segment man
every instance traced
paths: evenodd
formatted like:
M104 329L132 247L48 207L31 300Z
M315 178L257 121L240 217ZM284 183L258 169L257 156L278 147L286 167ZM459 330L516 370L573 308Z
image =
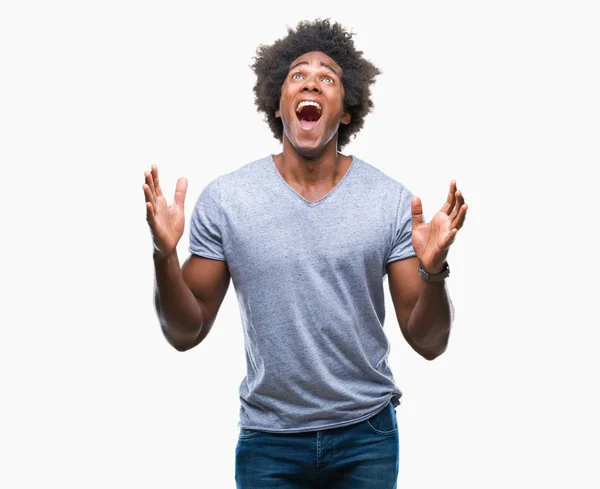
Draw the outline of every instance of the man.
M180 268L175 248L185 228L183 211L187 182L183 177L177 181L174 204L168 207L160 186L157 167L146 173L144 188L148 222L153 236L156 277L155 305L164 336L177 349L184 352L202 342L210 331L231 280L235 286L244 331L248 372L240 387L240 432L236 452L236 479L238 488L284 489L313 488L389 489L396 486L398 471L398 435L395 409L401 396L387 362L389 346L383 327L385 313L383 283L386 273L400 329L411 347L428 360L438 357L447 346L453 313L445 284L448 250L465 219L467 205L452 181L445 204L428 223L423 222L421 202L401 184L360 159L338 152L362 126L364 116L371 110L370 87L379 71L356 50L350 35L338 24L319 20L300 24L270 46L259 46L253 67L258 77L254 90L259 111L263 111L275 136L283 142L283 152L250 163L209 183L201 193L191 217L189 257Z

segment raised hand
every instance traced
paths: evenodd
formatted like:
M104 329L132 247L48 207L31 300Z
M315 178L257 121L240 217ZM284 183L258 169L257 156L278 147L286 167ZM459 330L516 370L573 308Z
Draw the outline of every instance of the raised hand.
M186 178L182 177L178 179L175 192L174 203L170 206L168 206L160 186L158 175L158 168L153 164L151 170L145 172L145 182L142 187L145 195L147 216L147 221L151 230L155 250L164 257L174 251L183 233L185 221L184 218L184 202L188 183Z
M456 182L453 180L450 184L450 188L446 201L439 212L434 215L430 222L424 224L423 220L421 200L417 197L413 198L411 205L412 217L412 242L415 252L426 272L434 274L441 272L449 250L459 230L464 224L467 208L461 191L457 190Z

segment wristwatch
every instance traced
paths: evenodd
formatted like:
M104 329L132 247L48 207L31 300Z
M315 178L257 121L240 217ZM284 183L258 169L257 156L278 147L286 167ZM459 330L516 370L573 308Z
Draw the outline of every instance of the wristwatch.
M436 274L431 274L425 271L422 266L421 262L418 263L418 271L421 277L427 282L436 282L441 281L448 277L450 272L449 266L446 260L443 265L443 268L441 272Z

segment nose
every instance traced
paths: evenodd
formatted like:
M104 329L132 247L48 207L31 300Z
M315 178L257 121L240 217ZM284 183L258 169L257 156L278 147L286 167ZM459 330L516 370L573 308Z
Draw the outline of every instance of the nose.
M307 77L306 81L302 87L302 91L305 92L311 92L320 93L320 89L317 83L316 82L314 77Z

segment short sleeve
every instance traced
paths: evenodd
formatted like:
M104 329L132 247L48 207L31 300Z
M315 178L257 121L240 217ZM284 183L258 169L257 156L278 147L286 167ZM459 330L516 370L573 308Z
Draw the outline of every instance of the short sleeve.
M190 222L190 230L189 237L190 241L189 248L190 253L204 257L214 259L225 261L225 257L222 240L222 216L223 210L221 205L219 181L216 179L209 183L202 191L195 205Z
M416 256L412 243L412 223L411 202L414 195L407 189L403 187L398 205L396 218L394 235L393 237L391 251L386 262L388 264L394 261Z

